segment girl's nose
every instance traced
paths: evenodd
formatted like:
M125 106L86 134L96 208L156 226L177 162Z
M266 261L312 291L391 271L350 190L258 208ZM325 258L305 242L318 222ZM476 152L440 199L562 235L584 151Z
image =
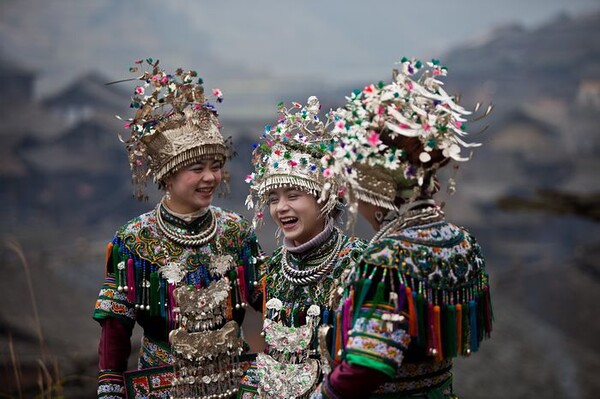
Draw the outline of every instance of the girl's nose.
M214 174L210 171L206 171L208 172L203 173L202 178L203 181L208 181L206 182L214 181L216 178Z
M288 202L284 198L280 198L277 203L276 211L283 211L287 209L288 209Z

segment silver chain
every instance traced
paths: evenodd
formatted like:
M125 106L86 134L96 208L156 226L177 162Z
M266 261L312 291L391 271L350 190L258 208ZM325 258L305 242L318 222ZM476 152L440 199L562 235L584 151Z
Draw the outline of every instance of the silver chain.
M207 243L214 238L217 230L217 225L215 216L210 209L211 224L206 230L194 235L185 235L174 230L166 224L162 218L160 206L162 205L159 203L156 208L156 216L159 229L171 240L179 244L186 246L201 246Z
M343 240L343 236L338 230L338 237L334 249L322 263L309 269L299 270L291 266L288 257L289 255L287 250L284 246L282 253L282 273L285 279L295 285L308 285L319 281L332 269L335 261L341 250Z

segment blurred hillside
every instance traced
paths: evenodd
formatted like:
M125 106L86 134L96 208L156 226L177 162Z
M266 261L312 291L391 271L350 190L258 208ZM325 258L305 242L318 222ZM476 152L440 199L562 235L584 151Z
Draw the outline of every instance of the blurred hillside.
M600 229L598 224L600 153L600 13L573 18L558 17L532 30L512 25L490 32L487 37L449 52L441 61L449 67L448 92L460 92L465 104L472 106L474 100L496 104L492 115L470 129L475 132L489 124L489 130L471 139L484 144L457 173L458 190L454 196L441 195L448 218L469 228L480 241L488 261L495 297L496 332L473 359L457 361L456 384L460 397L473 398L484 389L488 398L592 398L600 389L594 370L600 369L600 324L594 312L600 296ZM128 133L114 116L127 110L129 88L104 83L115 79L90 71L57 93L38 101L31 95L37 72L24 69L9 59L0 59L0 120L0 186L0 234L17 239L27 256L47 351L58 360L69 397L92 397L94 390L96 351L99 329L91 319L92 308L102 279L104 248L117 226L151 207L160 195L154 191L149 203L136 203L131 194L130 178L125 152L116 135ZM0 312L0 393L16 391L8 344L11 337L26 385L36 386L37 360L41 357L26 276L15 252L7 247L0 250L0 288L5 295ZM242 206L248 189L242 179L250 170L250 147L269 119L230 119L221 115L225 136L232 136L239 155L228 166L234 183L231 197L214 202L249 216ZM304 101L311 93L319 96L325 109L340 105L354 87L327 88L306 86L289 93L283 99ZM263 247L269 251L275 246L270 230L258 232ZM372 233L362 226L356 232L367 239ZM386 75L372 80L389 80Z

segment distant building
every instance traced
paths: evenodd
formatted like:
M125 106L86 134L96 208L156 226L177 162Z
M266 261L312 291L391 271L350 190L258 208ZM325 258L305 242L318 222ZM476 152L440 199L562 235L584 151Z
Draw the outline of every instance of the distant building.
M90 72L80 77L57 93L43 100L43 104L57 116L63 119L69 126L73 126L81 122L97 116L107 116L114 117L115 114L120 114L127 109L129 95L126 90L115 85L106 85L110 80L96 72ZM121 115L127 117L130 115Z
M36 77L35 73L6 58L0 57L0 87L2 87L2 96L0 96L0 140L2 144L0 148L0 181L5 183L3 179L21 178L27 176L28 172L27 166L18 154L18 150L26 141L41 141L51 139L57 136L64 128L62 121L51 116L45 108L36 103L33 97L33 89ZM11 189L5 185L5 190Z
M81 77L58 93L42 101L34 100L33 90L36 74L0 57L0 82L3 86L0 108L0 184L3 188L0 192L0 216L5 228L33 220L60 223L79 221L86 223L92 218L107 214L119 214L111 208L122 199L130 202L129 174L125 151L118 140L117 133L124 130L122 123L113 116L123 109L127 110L128 96L121 88L104 85L108 80L96 73L90 73ZM126 212L131 210L131 204L120 207ZM98 202L100 196L110 200Z

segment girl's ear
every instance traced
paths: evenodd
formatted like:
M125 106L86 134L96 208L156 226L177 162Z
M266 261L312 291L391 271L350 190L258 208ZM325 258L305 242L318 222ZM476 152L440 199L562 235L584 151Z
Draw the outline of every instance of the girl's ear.
M166 191L169 191L172 187L172 176L170 176L165 179L164 178L163 186Z

